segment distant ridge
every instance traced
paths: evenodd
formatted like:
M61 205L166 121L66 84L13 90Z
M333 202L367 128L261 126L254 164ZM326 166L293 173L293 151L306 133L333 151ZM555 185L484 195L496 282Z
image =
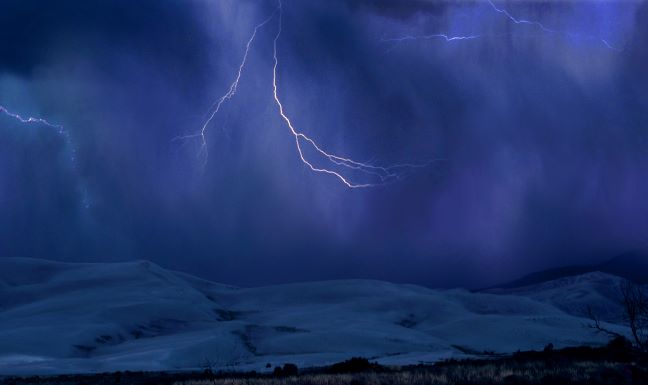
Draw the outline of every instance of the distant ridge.
M640 250L621 254L603 263L592 265L577 265L554 268L532 273L510 282L490 287L484 290L499 288L507 289L533 285L566 277L580 275L598 271L627 279L639 284L648 284L648 251Z

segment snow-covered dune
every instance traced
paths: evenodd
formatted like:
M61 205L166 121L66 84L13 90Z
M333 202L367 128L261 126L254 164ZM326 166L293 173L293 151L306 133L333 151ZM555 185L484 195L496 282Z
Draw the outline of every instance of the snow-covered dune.
M613 292L620 279L609 275L593 273L523 288L476 294L465 290L432 290L417 286L362 280L330 281L255 288L237 288L206 281L180 273L165 270L149 262L98 264L69 264L30 259L0 258L0 374L21 373L55 373L123 370L176 370L202 368L206 366L261 370L268 363L275 365L292 362L300 366L323 365L356 356L370 357L385 363L414 363L483 352L509 352L521 349L540 349L550 342L557 346L604 343L607 338L586 327L584 309L589 305L615 323L618 311ZM610 324L610 328L625 331L621 326Z

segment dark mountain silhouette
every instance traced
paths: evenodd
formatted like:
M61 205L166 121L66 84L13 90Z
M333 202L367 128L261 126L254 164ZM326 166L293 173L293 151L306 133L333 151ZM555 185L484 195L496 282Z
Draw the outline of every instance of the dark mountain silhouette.
M500 288L513 288L527 286L537 284L556 279L584 274L597 271L618 276L635 282L639 284L648 284L648 251L644 250L638 250L619 255L609 260L599 264L589 265L577 265L554 268L532 273L521 278L507 283L493 286L487 289Z

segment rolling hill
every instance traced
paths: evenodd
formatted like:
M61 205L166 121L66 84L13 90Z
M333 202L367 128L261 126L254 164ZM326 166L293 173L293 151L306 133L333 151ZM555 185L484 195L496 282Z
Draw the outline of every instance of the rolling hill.
M445 358L543 348L549 342L558 347L583 344L597 345L605 343L607 337L588 329L584 309L589 305L602 315L612 329L622 332L614 291L621 278L597 272L517 288L475 293L462 289L436 290L416 286L364 280L325 281L254 288L239 288L206 281L181 273L166 270L147 261L103 264L71 264L32 259L0 258L0 374L98 372L120 370L181 370L206 368L230 368L263 370L267 364L276 365L291 362L301 367L328 364L356 356L368 357L387 364L430 362Z

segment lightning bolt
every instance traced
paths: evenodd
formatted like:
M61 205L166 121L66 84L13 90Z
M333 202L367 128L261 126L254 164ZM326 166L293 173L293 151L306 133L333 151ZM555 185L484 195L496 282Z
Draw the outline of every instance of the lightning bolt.
M392 38L384 38L380 40L383 42L392 42L399 43L410 40L423 40L442 39L448 42L463 40L470 40L477 39L481 37L481 35L452 36L445 34L431 34L427 35L408 35L400 37Z
M494 4L492 0L487 0L487 1L493 10L504 15L509 19L516 24L526 24L533 25L538 27L542 30L549 33L558 33L558 31L546 27L541 23L537 21L534 21L516 18L510 14L507 10L499 8Z
M249 55L250 49L259 29L260 29L273 19L278 10L277 8L267 19L256 25L251 35L246 44L243 56L238 68L235 78L228 88L226 93L221 96L212 106L211 111L198 133L176 137L174 140L183 139L200 138L200 150L199 154L204 154L204 167L208 159L208 149L206 135L209 125L218 113L225 102L231 99L236 93Z
M327 168L314 166L312 162L305 157L302 147L302 141L308 144L324 157L334 164L340 166L374 175L379 177L382 183L391 178L396 177L396 174L392 173L389 168L376 166L360 162L326 152L312 139L304 133L297 130L286 113L278 94L277 75L278 64L279 64L277 52L278 42L282 32L283 20L283 8L282 1L279 0L278 4L279 14L279 19L277 32L273 40L273 57L274 61L273 70L273 95L281 117L284 121L295 139L295 143L298 154L301 160L312 172L328 174L334 176L349 188L357 188L372 187L376 185L372 183L355 183L350 180L337 171Z
M63 126L57 124L53 124L44 119L40 118L30 117L24 117L16 113L10 111L4 106L0 105L0 112L7 116L8 116L22 123L29 124L41 124L56 130L59 134L63 135L68 136L66 131L64 130Z
M514 16L504 8L500 8L491 0L486 0L492 10L503 15L515 24L529 25L537 28L544 33L556 35L571 38L577 38L589 40L596 40L605 47L615 51L620 52L623 50L610 44L607 40L595 35L581 34L563 31L547 27L542 23L538 21L518 18ZM472 40L494 35L482 35L484 34L451 36L443 33L435 33L437 34L419 35L408 35L400 37L388 38L381 39L382 42L401 43L414 40L427 40L438 39L447 42L466 40ZM499 36L504 36L500 34Z
M208 153L208 145L206 137L206 133L210 124L218 113L224 103L232 98L236 93L238 86L246 65L250 50L259 30L278 15L278 28L273 40L273 76L272 80L274 100L277 106L280 117L284 121L295 141L296 149L301 162L314 172L325 174L335 177L346 186L353 189L371 187L382 185L404 177L404 170L427 167L432 163L444 159L435 159L420 164L408 163L396 164L389 166L378 166L327 152L313 139L297 129L295 127L287 114L279 96L278 87L278 69L279 63L277 51L278 44L283 28L283 6L282 1L278 0L277 8L267 19L256 25L246 44L243 56L234 79L226 93L217 100L199 132L189 135L180 136L173 139L186 139L199 138L201 149L198 154L204 154L205 166ZM376 183L366 183L356 182L344 175L338 169L362 173L376 179ZM306 157L303 146L308 146L318 154L333 167L317 166Z
M492 0L487 0L487 1L493 10L505 16L515 24L526 24L534 26L547 33L560 35L573 38L574 37L591 40L597 40L607 48L616 51L620 51L622 50L613 46L606 40L595 35L572 33L558 30L546 27L545 25L538 21L521 19L515 17L505 9L497 7Z
M0 113L1 113L23 124L28 124L41 125L49 128L55 130L57 134L63 138L70 157L70 162L75 172L78 172L78 169L76 157L76 149L72 142L70 134L62 125L51 123L46 119L28 116L26 117L11 111L4 106L0 104ZM82 197L82 204L86 209L90 207L90 202L86 187L82 185L81 189Z

